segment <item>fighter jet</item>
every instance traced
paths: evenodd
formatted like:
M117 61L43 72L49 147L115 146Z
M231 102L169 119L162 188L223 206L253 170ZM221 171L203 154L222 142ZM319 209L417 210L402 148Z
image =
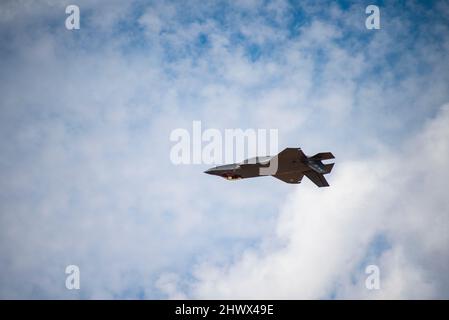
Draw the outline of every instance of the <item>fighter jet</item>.
M309 157L304 154L300 148L286 148L278 154L274 156L258 157L248 159L243 162L219 166L209 169L205 173L222 177L228 180L235 180L270 175L287 183L296 184L300 184L304 175L319 187L325 187L330 186L323 175L330 173L335 163L323 164L322 160L334 159L333 154L329 152L319 153Z

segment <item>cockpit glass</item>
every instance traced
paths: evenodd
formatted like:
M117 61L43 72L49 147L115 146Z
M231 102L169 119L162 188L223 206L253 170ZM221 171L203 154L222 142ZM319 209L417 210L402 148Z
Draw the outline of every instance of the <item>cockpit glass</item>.
M268 162L271 158L270 156L263 156L259 157L254 157L247 159L242 162L242 164L249 164L264 163Z

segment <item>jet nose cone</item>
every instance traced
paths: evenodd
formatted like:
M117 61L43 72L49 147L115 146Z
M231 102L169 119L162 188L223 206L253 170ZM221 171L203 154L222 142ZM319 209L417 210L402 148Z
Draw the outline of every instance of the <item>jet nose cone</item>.
M207 174L212 174L213 173L213 169L209 169L203 172Z

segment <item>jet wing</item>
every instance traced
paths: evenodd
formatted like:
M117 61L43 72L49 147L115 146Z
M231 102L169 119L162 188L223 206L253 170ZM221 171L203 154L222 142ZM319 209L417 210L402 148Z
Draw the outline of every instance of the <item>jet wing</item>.
M302 159L306 158L306 156L302 151L300 148L286 148L277 155L277 156L281 161L284 160L293 160Z
M273 177L275 177L287 183L294 184L298 184L301 182L303 175L303 173L293 172L295 173L290 173L273 175Z
M269 161L269 167L260 168L264 173L260 175L275 175L279 171L288 171L289 168L297 167L296 163L302 162L307 158L300 148L287 148L282 151L276 155L272 157Z
M312 170L310 170L303 173L314 183L319 187L323 187L330 186L323 175Z
M300 148L287 148L282 151L276 156L279 162L279 164L291 164L289 163L300 161L307 158Z

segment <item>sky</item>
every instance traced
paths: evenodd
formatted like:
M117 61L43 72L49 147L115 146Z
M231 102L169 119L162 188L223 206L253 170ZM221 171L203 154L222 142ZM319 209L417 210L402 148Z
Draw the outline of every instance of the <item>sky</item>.
M330 299L449 299L449 170L449 2L440 1L237 1L5 1L0 6L0 299ZM193 121L201 121L203 129L278 129L279 148L301 147L307 155L330 150L336 157L328 188L318 188L306 179L296 186L268 177L231 182L204 174L207 164L174 165L170 160L170 132L181 127L191 132ZM80 30L67 30L65 7L73 3L80 8ZM380 7L380 30L368 30L365 25L367 5ZM75 264L80 270L80 290L66 289L66 266ZM366 266L376 265L380 272L380 289L370 290L366 286Z

